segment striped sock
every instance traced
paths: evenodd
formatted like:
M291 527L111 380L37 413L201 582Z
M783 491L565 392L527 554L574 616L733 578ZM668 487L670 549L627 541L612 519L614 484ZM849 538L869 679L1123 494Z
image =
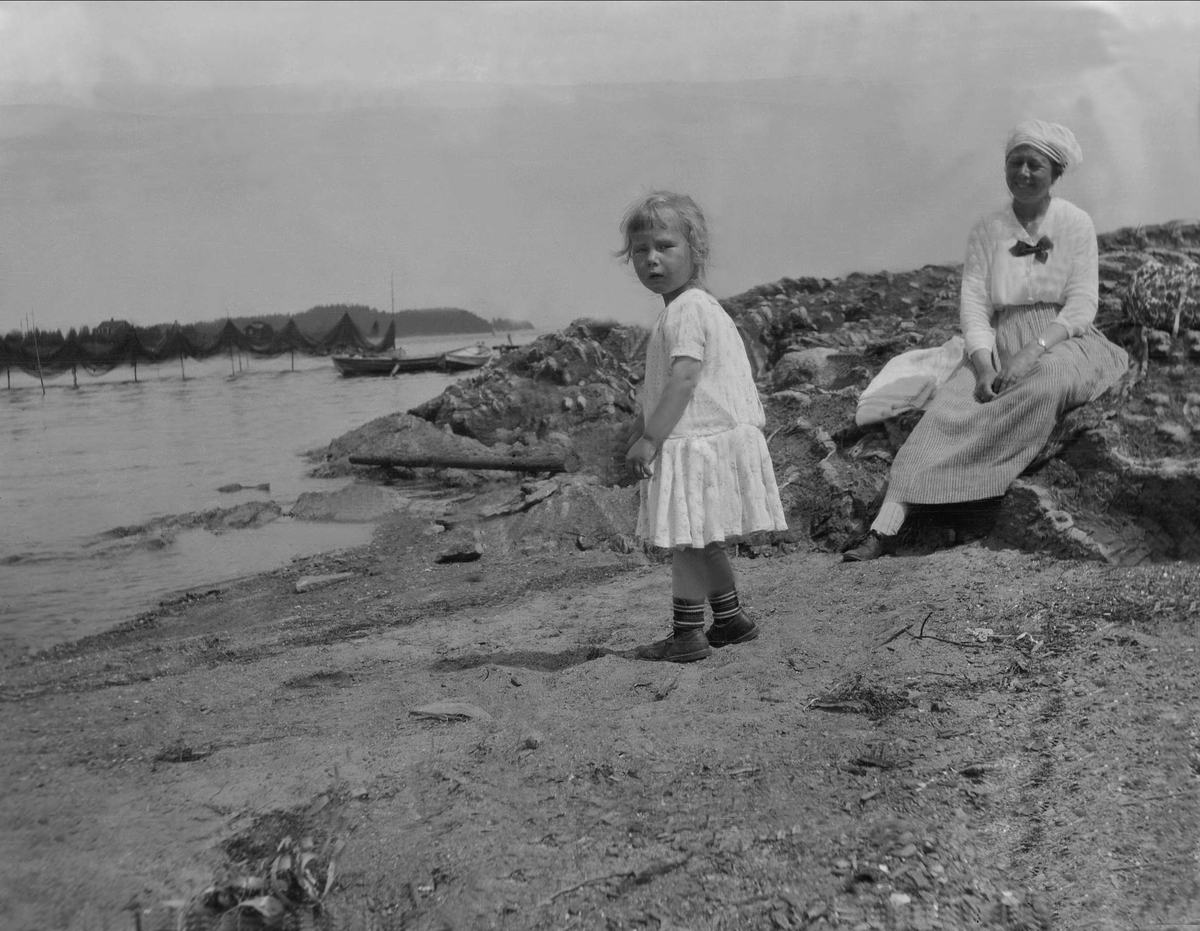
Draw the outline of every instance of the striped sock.
M728 624L742 611L736 588L724 593L710 596L708 600L713 612L714 623L717 625Z
M673 631L681 633L702 629L704 624L704 601L694 602L678 597L673 597Z

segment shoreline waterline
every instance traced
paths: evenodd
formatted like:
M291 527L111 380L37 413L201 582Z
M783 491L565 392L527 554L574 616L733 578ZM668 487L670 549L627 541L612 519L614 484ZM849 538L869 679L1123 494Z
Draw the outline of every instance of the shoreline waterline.
M111 380L114 372L73 390L69 376L58 384L70 390L41 392L36 381L7 391L0 382L0 443L17 452L0 463L0 657L11 657L95 633L131 620L180 592L285 567L291 560L369 543L373 525L293 520L286 516L302 493L338 491L352 480L313 478L311 453L375 418L412 409L471 373L421 373L389 378L344 378L326 357L297 357L295 373L287 357L250 361L253 368L231 377L227 358L189 364L186 380L166 371L156 380L140 370L139 382ZM114 532L176 517L232 508L255 501L273 502L285 516L260 526L211 531L189 526L123 536ZM410 352L445 351L463 344L462 336L410 341ZM539 331L520 335L532 341Z

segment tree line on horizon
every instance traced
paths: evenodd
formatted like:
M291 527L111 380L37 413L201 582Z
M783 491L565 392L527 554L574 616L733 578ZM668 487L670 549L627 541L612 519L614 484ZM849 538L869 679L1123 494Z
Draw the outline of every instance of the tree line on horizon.
M120 320L112 319L92 327L70 328L64 336L61 329L10 330L2 339L9 344L32 346L38 340L50 349L72 340L83 342L114 342L130 331L144 342L163 339L177 327L187 338L204 340L219 334L229 322L248 334L264 334L283 331L291 322L306 336L319 341L319 334L330 332L347 313L358 329L372 337L379 337L394 321L396 338L462 334L467 335L533 329L533 323L500 318L487 321L473 313L459 308L434 308L398 311L392 314L359 304L317 305L296 315L278 314L232 317L186 324L168 323L139 326Z
M250 318L250 322L241 327L233 318L208 323L138 327L126 321L110 320L94 328L71 329L65 337L58 331L12 331L0 341L0 368L19 369L42 378L70 371L76 376L79 368L96 376L124 364L132 365L136 381L138 361L159 363L170 360L203 359L225 353L246 353L266 358L286 354L327 355L338 352L385 352L395 349L399 319L404 319L407 336L494 333L493 325L466 311L448 308L385 315L361 305L325 305L301 314L307 326L303 330L295 317ZM286 321L277 329L268 320ZM386 331L379 334L381 321L387 320ZM314 326L323 326L323 331L313 335Z

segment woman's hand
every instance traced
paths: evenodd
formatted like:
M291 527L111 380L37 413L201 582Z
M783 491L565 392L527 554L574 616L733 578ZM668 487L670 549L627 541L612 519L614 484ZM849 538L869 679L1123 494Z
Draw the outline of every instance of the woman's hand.
M997 380L997 393L1001 393L1013 387L1029 375L1036 367L1041 354L1045 351L1035 342L1026 345L1011 358Z
M652 477L654 473L652 465L653 461L657 457L659 450L651 441L642 436L633 443L626 455L626 462L634 476L640 480Z
M999 374L992 363L991 353L985 350L978 350L972 357L972 364L976 377L974 396L979 403L986 403L996 397L996 384Z
M986 403L998 396L994 386L999 377L993 368L986 371L977 373L974 394L975 399L981 403Z

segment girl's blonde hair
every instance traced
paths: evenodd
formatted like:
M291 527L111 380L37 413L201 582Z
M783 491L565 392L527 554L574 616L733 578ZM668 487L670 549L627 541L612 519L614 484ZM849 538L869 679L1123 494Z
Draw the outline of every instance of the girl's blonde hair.
M709 258L709 236L703 212L690 196L664 191L654 191L644 196L628 208L621 221L620 227L624 244L614 255L626 262L630 260L633 246L632 235L649 230L665 228L678 221L688 242L696 280L704 280Z

